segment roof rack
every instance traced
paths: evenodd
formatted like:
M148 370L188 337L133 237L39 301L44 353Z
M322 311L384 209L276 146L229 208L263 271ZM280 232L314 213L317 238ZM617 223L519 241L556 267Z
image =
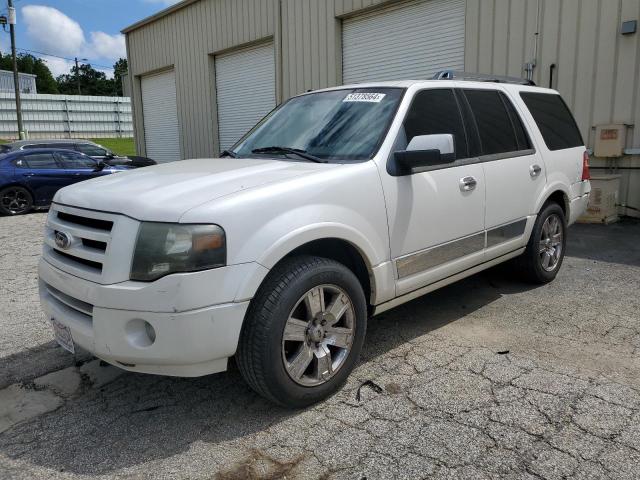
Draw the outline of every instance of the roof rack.
M434 75L431 79L438 80L455 80L478 81L484 82L505 83L533 86L537 85L532 80L516 77L503 76L487 74L448 70L441 70Z

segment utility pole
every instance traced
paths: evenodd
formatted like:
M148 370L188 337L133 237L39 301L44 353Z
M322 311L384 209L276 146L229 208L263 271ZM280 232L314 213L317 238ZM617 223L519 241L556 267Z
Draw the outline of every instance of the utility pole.
M24 131L23 126L21 105L19 76L18 72L16 50L15 34L16 12L13 4L13 0L8 0L8 13L10 29L10 34L13 66L14 86L15 94L16 112L19 138L24 140Z
M77 86L78 90L78 95L81 95L80 73L79 68L78 57L75 57L76 77Z

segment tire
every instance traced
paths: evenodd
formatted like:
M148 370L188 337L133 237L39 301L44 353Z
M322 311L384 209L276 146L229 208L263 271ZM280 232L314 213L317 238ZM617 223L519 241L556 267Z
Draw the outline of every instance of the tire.
M33 207L33 198L30 192L26 188L18 186L10 186L0 190L0 214L5 215L18 215L28 213Z
M560 269L565 255L567 231L566 218L562 209L556 202L549 202L543 207L538 216L525 251L519 259L519 271L526 281L537 284L545 284L554 280Z
M300 256L282 261L268 276L251 303L241 332L236 358L240 373L253 390L273 402L285 407L296 408L306 407L330 396L342 386L357 363L366 333L367 311L364 293L356 276L345 266L332 260L311 256ZM322 308L318 300L322 295L326 308Z

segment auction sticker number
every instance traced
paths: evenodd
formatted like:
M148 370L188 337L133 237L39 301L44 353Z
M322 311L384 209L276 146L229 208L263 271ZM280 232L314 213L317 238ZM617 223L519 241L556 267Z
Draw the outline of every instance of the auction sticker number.
M352 93L346 96L343 102L357 102L374 103L379 103L387 95L382 93L364 92L359 93Z

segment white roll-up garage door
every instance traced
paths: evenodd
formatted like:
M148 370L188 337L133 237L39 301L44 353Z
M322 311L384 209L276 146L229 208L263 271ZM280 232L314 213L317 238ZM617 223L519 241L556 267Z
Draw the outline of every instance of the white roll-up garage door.
M465 0L427 0L395 7L343 20L343 84L376 81L408 79L429 79L438 71L444 69L464 70Z
M141 86L142 94L143 116L146 151L146 156L160 163L181 160L178 119L176 97L175 71L170 71L142 77Z
M220 149L224 150L229 148L234 144L261 119L275 107L275 60L273 43L215 57L216 85Z

